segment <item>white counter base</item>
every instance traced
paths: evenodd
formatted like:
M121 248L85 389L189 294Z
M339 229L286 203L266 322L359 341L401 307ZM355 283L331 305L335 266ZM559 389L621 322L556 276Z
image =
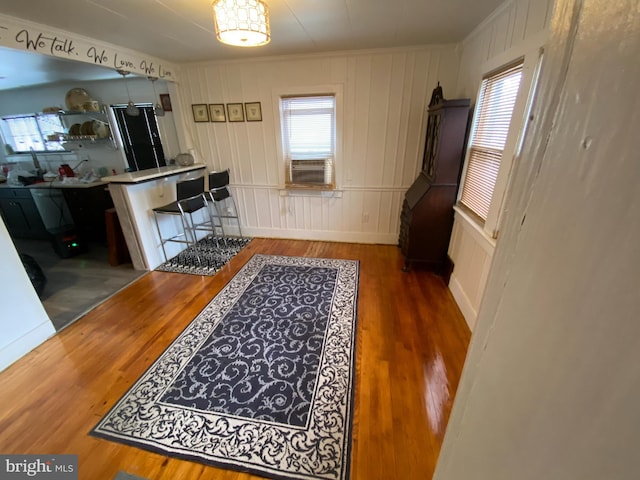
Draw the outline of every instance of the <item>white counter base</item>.
M109 188L131 258L134 269L151 271L165 261L160 244L153 216L153 208L164 205L176 200L176 189L175 185L178 181L203 175L204 165L199 164L187 167L170 166L102 178L110 182ZM161 227L165 236L172 231L178 231L180 227L179 218L162 218ZM187 246L168 242L165 246L169 258L177 254Z

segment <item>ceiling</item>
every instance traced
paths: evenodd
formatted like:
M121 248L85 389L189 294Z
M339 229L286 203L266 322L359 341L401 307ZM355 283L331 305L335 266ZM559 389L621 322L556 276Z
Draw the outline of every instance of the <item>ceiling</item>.
M271 42L266 46L255 48L232 47L221 44L216 40L210 0L1 0L0 13L46 25L148 54L177 64L181 63L335 51L450 43L459 42L504 0L265 0L270 10ZM91 65L70 67L68 62L58 65L59 60L0 48L0 79L0 89L14 88L11 77L23 77L21 85L53 82L67 80L66 76L75 75L74 80L115 77L113 71L99 67L89 72ZM78 78L83 72L91 78Z

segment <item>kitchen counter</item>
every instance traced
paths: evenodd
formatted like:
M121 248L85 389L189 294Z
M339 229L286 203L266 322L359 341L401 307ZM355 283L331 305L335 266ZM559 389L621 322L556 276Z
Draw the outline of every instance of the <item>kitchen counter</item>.
M0 184L0 188L90 188L111 183L124 184L135 184L173 175L183 174L194 171L205 169L205 164L195 164L190 166L183 166L173 165L155 168L109 176L102 177L99 181L95 181L90 183L84 183L80 181L79 177L72 177L72 179L47 181L28 185L16 185L5 182Z
M95 187L108 184L108 182L102 180L89 183L85 183L80 181L68 181L53 180L55 181L33 184L26 187L29 188L58 188L62 189L71 188L78 188L82 189Z
M173 165L120 174L113 176L102 177L102 181L113 183L118 183L131 184L144 182L172 175L183 174L192 171L200 170L205 168L205 164L195 164L190 166L185 166Z
M84 183L79 181L75 182L55 180L53 181L48 181L27 185L15 185L5 182L0 184L0 188L5 189L5 188L30 189L36 189L51 188L62 189L75 188L84 189L109 184L105 181L98 181L90 183Z

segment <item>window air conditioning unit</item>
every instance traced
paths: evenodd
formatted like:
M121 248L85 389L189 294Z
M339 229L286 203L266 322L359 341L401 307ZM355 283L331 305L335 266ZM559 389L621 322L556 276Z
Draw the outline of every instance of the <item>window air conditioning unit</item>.
M321 186L333 185L332 159L314 159L312 160L291 160L290 167L290 174L289 183L292 184L314 185Z

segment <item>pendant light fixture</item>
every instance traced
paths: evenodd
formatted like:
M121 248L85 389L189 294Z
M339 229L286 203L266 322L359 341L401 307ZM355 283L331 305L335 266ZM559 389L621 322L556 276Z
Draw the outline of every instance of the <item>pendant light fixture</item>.
M126 79L126 75L130 74L130 72L122 70L117 70L123 77L129 100L125 111L127 115L132 116L139 116L140 112L139 108L132 102Z
M270 42L270 30L268 6L261 0L216 0L213 4L215 26L217 39L222 43L234 46L251 47L264 45Z
M165 112L161 104L159 103L158 98L159 98L156 91L155 86L155 81L159 78L155 77L146 77L151 81L153 88L154 94L154 98L156 101L156 103L154 107L154 112L157 117L165 116Z

